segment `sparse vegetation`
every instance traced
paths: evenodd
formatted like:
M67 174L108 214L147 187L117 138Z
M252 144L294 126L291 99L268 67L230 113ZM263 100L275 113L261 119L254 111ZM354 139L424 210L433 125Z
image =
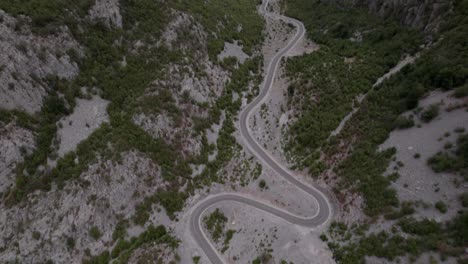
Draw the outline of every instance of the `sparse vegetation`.
M232 94L246 92L249 87L258 85L263 61L260 56L253 56L241 65L234 66L234 59L226 62L230 77L219 99L215 95L206 103L197 103L187 94L180 96L184 104L192 104L208 114L208 118L192 118L195 132L203 137L203 148L200 155L182 155L178 144L170 144L159 138L155 138L133 123L132 116L140 110L154 113L167 112L179 124L184 113L177 104L178 87L152 87L152 83L167 78L169 64L192 67L195 52L205 52L204 45L190 39L183 40L191 50L170 49L158 43L162 33L169 21L174 10L186 12L195 19L192 26L206 30L208 39L208 54L214 64L218 63L216 57L226 41L237 41L249 55L253 55L263 39L263 20L256 10L257 1L215 1L209 5L201 1L171 1L162 3L148 0L134 1L118 1L123 19L123 28L107 27L103 23L90 20L89 10L94 1L90 0L71 1L65 0L40 1L34 0L26 3L12 2L1 2L0 9L18 17L17 30L32 26L33 32L45 36L52 34L65 26L83 49L85 57L81 57L78 50L56 51L56 55L67 55L80 66L80 74L75 80L66 81L51 77L39 81L47 82L50 92L40 113L33 117L17 111L0 111L0 122L10 122L14 120L20 125L32 130L37 137L36 147L33 152L23 151L27 156L24 162L18 166L16 184L5 196L10 206L23 202L28 195L37 190L48 191L55 185L60 191L70 179L85 189L90 183L78 177L94 163L107 160L119 163L124 152L137 151L150 159L161 169L165 187L146 197L136 206L135 215L127 220L119 222L112 235L116 248L121 251L104 252L85 263L104 263L118 259L117 263L125 263L133 249L146 242L155 230L151 227L138 238L127 239L127 227L132 224L145 225L154 208L164 207L169 217L175 219L176 213L183 208L185 201L197 188L224 181L220 171L239 148L232 134L234 127L233 121L241 105L242 98L232 102ZM73 151L58 160L55 168L42 169L49 158L55 155L52 144L56 136L57 121L72 112L77 98L91 95L81 92L82 88L93 94L97 92L103 98L110 101L107 111L111 122L103 125ZM216 146L207 144L204 130L219 122L222 111L226 114ZM189 164L206 164L207 168L202 174L192 178ZM92 225L87 234L94 240L98 240L104 232ZM69 250L75 249L75 242L73 238L63 236ZM234 235L235 230L227 230L225 240L226 247ZM204 68L196 66L194 70L197 77L207 74ZM48 50L38 50L39 60L47 60ZM26 53L30 47L21 42L17 48ZM208 153L218 152L216 159L208 163ZM143 96L150 87L158 96ZM28 15L32 19L31 26L28 21L19 15ZM17 80L22 75L15 72L11 76ZM254 174L261 175L261 168L256 167ZM179 34L184 39L190 35Z
M129 240L120 239L116 245L111 252L107 251L104 251L100 254L84 260L83 263L86 264L105 263L109 263L112 259L112 263L128 263L128 261L131 256L133 251L141 247L146 244L157 245L157 244L166 245L173 249L178 247L179 241L168 233L165 227L161 225L155 227L151 224L146 230L137 237L134 237ZM153 259L154 262L158 260Z
M212 236L212 239L216 242L223 236L225 225L227 221L227 218L222 211L219 210L219 208L216 208L214 212L207 216L206 215L203 221L204 221L206 227L210 232Z
M236 232L236 230L230 229L226 232L226 233L224 241L224 244L222 249L221 252L224 253L229 247L230 242Z
M231 41L238 40L243 47L245 52L251 55L254 47L260 44L262 37L262 31L264 26L264 22L256 11L256 1L245 0L235 1L213 1L208 5L201 0L195 0L193 1L179 1L176 5L179 9L187 11L197 16L208 32L214 32L210 36L208 45L211 59L216 62L216 56L223 50L225 41ZM228 16L224 15L226 9L230 11ZM223 27L219 27L219 21L223 21ZM214 35L218 36L215 39Z
M270 262L273 258L273 257L270 253L266 252L264 252L258 257L252 261L252 264L266 264Z
M466 171L468 168L468 135L460 135L457 141L456 151L444 152L440 152L428 159L428 163L431 168L436 172L456 172L460 173L463 177L468 177ZM444 149L451 149L451 147Z
M155 45L169 19L170 8L182 10L191 14L207 29L216 30L219 34L209 36L209 52L212 59L216 58L220 42L239 40L247 52L251 52L262 40L263 21L255 9L256 2L246 1L240 3L233 1L224 1L208 6L217 12L208 12L202 2L174 2L162 4L151 1L125 1L120 5L124 19L124 30L104 27L101 23L82 22L92 2L85 0L78 3L69 3L65 1L53 1L47 5L39 4L38 9L31 8L36 4L21 5L14 3L3 3L0 7L13 14L27 14L34 18L47 18L36 29L48 35L54 27L63 24L68 26L81 45L87 48L85 57L79 58L74 51L67 51L79 65L81 70L80 74L75 80L68 82L52 78L47 80L53 89L65 95L63 99L54 92L46 100L37 125L38 137L36 150L19 166L16 185L7 196L10 205L22 201L27 194L38 189L48 191L54 182L61 186L69 179L80 180L79 176L98 157L118 160L122 151L137 150L149 156L154 162L162 167L164 179L169 182L170 189L148 198L138 206L134 221L139 224L144 224L152 208L151 204L157 202L164 206L169 216L174 217L174 213L182 208L185 200L194 189L223 179L218 177L219 170L232 156L236 143L231 134L234 130L232 121L240 106L241 99L232 103L232 93L245 91L251 81L260 82L258 74L262 60L259 56L248 60L232 72L231 80L226 86L223 94L212 107L208 105L200 105L205 108L211 108L209 120L197 125L197 130L201 131L218 121L222 110L226 111L227 115L217 143L218 155L216 160L208 164L206 172L192 180L187 176L191 173L188 164L195 161L207 163L207 154L213 147L206 146L199 157L183 157L176 146L169 145L161 139L155 139L132 122L132 116L139 105L138 99L153 81L164 78L166 66L169 62L184 64L184 58L180 51L169 51L166 46ZM57 129L55 124L58 119L72 111L75 98L81 96L79 87L84 86L100 87L102 97L112 102L108 108L111 124L104 125L96 131L85 141L78 145L77 149L57 161L57 166L49 174L37 170L51 154L51 144ZM172 95L173 91L162 87L159 92L158 103L141 104L146 110L158 112L164 110L170 112L175 119L183 113L176 107ZM226 26L221 29L210 14L216 13L221 16L227 11L233 16L220 18ZM186 183L189 185L186 193L179 193L178 189ZM141 40L143 44L135 53L133 44ZM126 57L126 67L121 66L122 57ZM71 12L63 12L63 8L69 8ZM242 32L237 32L238 26L242 27ZM23 117L15 112L14 116ZM79 30L77 24L81 25Z
M95 240L97 240L101 237L102 233L101 232L97 226L92 226L89 231L89 235Z

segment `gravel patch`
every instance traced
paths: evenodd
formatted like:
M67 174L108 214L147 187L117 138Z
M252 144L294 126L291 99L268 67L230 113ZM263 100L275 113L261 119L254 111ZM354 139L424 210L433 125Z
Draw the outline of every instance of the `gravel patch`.
M240 64L242 64L250 57L243 51L243 47L237 43L237 41L233 43L225 42L223 51L218 55L218 60L222 61L226 58L231 57L235 57Z
M439 103L441 111L438 117L434 120L428 123L423 123L417 120L417 126L409 129L393 131L385 142L380 147L380 149L386 149L391 147L395 147L397 151L395 161L391 163L388 169L388 173L393 172L395 167L398 167L397 162L401 162L405 165L397 170L401 177L392 185L397 191L400 200L409 200L416 201L421 200L430 205L428 208L420 212L421 216L433 218L439 221L447 220L455 216L461 205L458 199L459 194L467 189L455 183L458 177L450 173L436 173L427 165L427 160L438 152L444 149L444 145L448 142L455 143L459 134L455 133L454 128L463 127L468 130L468 112L462 108L453 110L449 112L444 110L447 106L459 103L462 100L458 100L451 97L451 92L447 92L435 91L419 103L422 108L435 103ZM438 201L444 201L448 206L448 210L446 214L442 214L436 210L433 205ZM419 153L420 158L415 158L415 153ZM407 112L403 115L409 115L414 113Z
M241 204L225 202L211 208L213 210L220 207L228 219L225 230L232 229L237 231L234 235L229 248L224 255L229 263L249 263L268 249L273 249L271 254L277 264L282 259L296 263L334 263L328 250L325 244L318 239L318 236L322 230L320 228L310 229L292 225L284 220L250 207ZM328 258L328 262L323 260Z
M98 96L93 96L91 100L77 99L77 104L72 114L59 120L59 129L57 133L58 137L60 140L60 145L58 150L58 154L61 158L67 153L76 149L76 147L79 143L87 138L105 122L109 122L109 117L106 110L109 103L108 101L103 99Z

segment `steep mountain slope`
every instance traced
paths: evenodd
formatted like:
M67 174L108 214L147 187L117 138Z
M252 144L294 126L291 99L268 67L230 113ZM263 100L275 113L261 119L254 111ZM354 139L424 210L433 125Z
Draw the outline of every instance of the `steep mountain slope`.
M306 168L311 175L333 188L341 205L339 221L332 224L328 233L323 235L338 262L347 263L398 261L404 262L417 260L421 263L443 261L464 263L467 258L465 250L468 239L467 212L463 200L466 195L466 157L464 153L466 124L468 120L466 94L468 75L466 35L468 31L468 1L312 1L291 0L282 2L287 13L304 21L309 30L309 37L320 45L320 51L287 61L287 72L289 79L288 96L289 106L296 119L291 122L289 131L290 139L288 148L298 168Z
M430 33L438 30L445 17L453 12L454 5L454 1L433 0L427 1L410 1L388 0L335 0L334 2L355 7L367 8L370 12L383 18L394 18L402 25L416 28L425 32Z
M256 11L256 1L137 1L125 0L69 1L65 0L23 2L0 2L0 22L2 54L0 58L1 71L0 110L0 161L2 198L0 228L2 232L0 262L70 262L119 260L136 262L151 259L166 263L177 258L178 239L168 230L187 199L198 189L226 179L218 172L230 158L236 143L231 135L233 116L238 112L243 96L253 95L261 70L258 48L262 40L263 21ZM247 53L241 60L231 56L220 60L226 42ZM213 136L212 127L220 126L217 137Z

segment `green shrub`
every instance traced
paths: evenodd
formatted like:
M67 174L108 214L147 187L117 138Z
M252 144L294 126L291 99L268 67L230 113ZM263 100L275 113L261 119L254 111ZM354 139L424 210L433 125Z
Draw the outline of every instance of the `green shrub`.
M468 213L466 212L465 212L460 215L456 216L454 220L449 223L449 225L448 230L450 234L450 238L454 240L455 247L456 246L458 246L465 247L468 242Z
M421 120L425 122L429 122L438 116L439 112L439 106L435 104L434 104L430 106L421 113Z
M454 95L456 98L460 98L464 97L468 95L468 84L465 84L465 85L458 87L454 89Z
M395 121L395 127L399 129L404 129L413 127L415 123L412 117L399 116Z
M127 235L127 231L126 231L128 224L128 222L126 221L121 221L123 220L119 221L115 227L114 231L113 232L112 237L113 241L117 241L118 239L122 239Z
M435 208L438 210L442 213L446 213L447 211L447 206L444 202L440 201L439 201L435 203Z
M468 192L466 192L462 194L460 198L463 207L468 207Z
M75 239L72 237L67 237L66 240L66 244L68 249L74 249L75 245Z
M321 240L325 242L329 241L328 240L328 238L325 234L321 234L320 237Z
M195 264L199 264L200 262L201 257L199 256L195 256L191 259L193 259L193 263Z
M451 171L455 169L456 159L453 157L445 153L437 153L435 156L431 157L428 161L429 166L436 172Z
M218 241L219 239L223 234L223 230L227 221L227 218L222 211L219 210L219 208L216 208L214 212L204 218L204 222L206 226L206 227L211 233L214 241Z
M259 184L260 189L264 189L267 188L266 181L263 179L260 180L258 186Z
M411 234L420 235L436 234L440 234L442 229L441 224L438 223L433 220L428 219L424 219L420 221L418 221L412 218L404 218L398 222L398 224L404 232Z
M394 220L399 219L406 216L413 214L415 211L411 204L407 202L403 202L401 206L400 210L396 211L397 210L392 210L392 211L384 215L385 218L389 220Z
M231 241L233 237L236 232L236 230L230 229L226 232L226 233L224 241L223 249L221 250L223 254L229 247L230 241Z
M94 240L98 240L101 236L102 235L101 232L97 226L92 226L89 231L89 234Z
M41 234L37 231L33 231L32 234L32 238L35 240L39 240L41 236Z

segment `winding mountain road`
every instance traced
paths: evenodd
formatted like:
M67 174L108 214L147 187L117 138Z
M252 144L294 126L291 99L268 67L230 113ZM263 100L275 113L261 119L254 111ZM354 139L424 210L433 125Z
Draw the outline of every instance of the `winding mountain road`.
M248 121L254 109L260 105L265 101L274 81L275 76L282 58L304 37L305 31L304 25L298 20L268 12L267 7L270 0L264 0L260 10L265 15L278 20L283 20L294 25L297 31L286 47L277 52L267 67L266 75L263 88L258 96L247 106L243 110L240 115L240 131L246 145L252 153L266 165L270 167L278 174L301 190L314 198L318 205L318 210L315 215L309 218L304 218L290 213L282 209L274 207L259 200L246 197L240 194L232 193L223 193L216 195L210 196L196 204L190 216L190 230L194 239L209 259L214 264L224 264L223 258L214 247L203 231L201 224L201 218L205 211L215 204L225 201L229 201L239 203L250 206L281 218L293 224L311 228L324 223L331 217L331 206L324 194L314 187L302 182L293 176L293 172L284 167L262 148L252 136Z

